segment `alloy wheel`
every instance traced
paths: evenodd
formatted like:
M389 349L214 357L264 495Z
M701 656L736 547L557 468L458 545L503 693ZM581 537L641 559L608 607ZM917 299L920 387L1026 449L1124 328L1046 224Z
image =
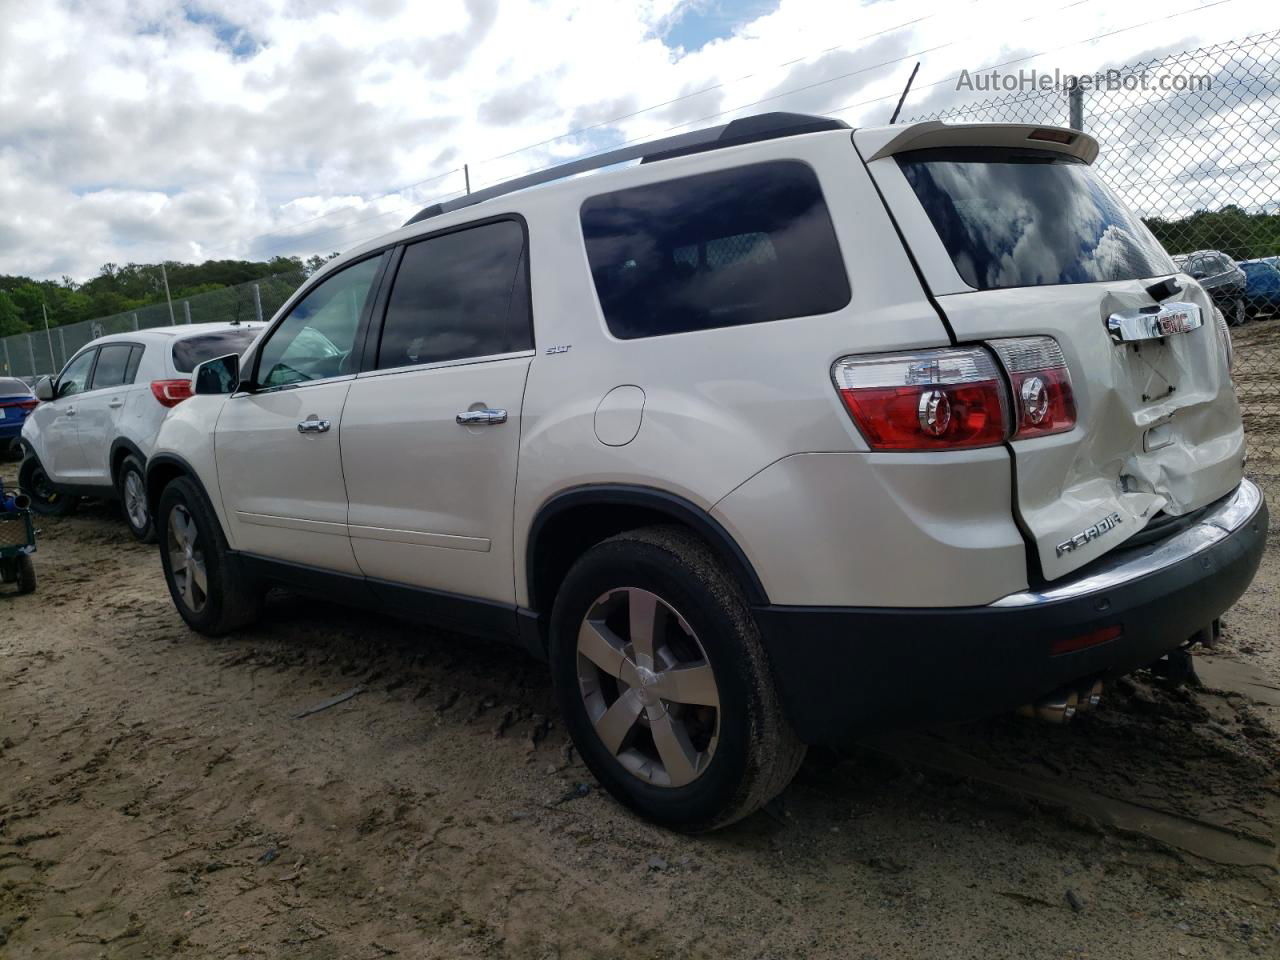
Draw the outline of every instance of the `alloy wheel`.
M719 733L720 701L715 675L701 643L685 619L657 595L639 588L620 588L603 593L592 604L582 622L577 639L577 669L580 693L589 718L603 745L627 771L638 778L658 786L679 787L691 783L707 769L715 753Z
M148 519L146 496L142 480L135 470L130 469L125 473L124 490L124 502L125 510L130 522L137 530L142 531L147 527Z
M173 583L187 608L193 613L199 613L204 607L208 599L208 586L206 566L195 522L185 506L177 504L170 512L167 528L167 548Z

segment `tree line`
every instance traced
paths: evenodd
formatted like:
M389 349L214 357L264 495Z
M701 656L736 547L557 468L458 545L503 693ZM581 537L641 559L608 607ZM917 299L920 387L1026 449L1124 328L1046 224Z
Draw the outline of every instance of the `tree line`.
M166 301L161 264L103 264L96 277L82 283L65 276L58 280L36 280L29 277L0 274L0 337L43 329L45 310L51 327L119 314ZM300 282L337 254L317 255L304 260L298 257L275 257L266 261L210 260L200 264L187 264L171 261L164 262L172 299L176 301L243 283L281 274Z
M1171 254L1181 254L1207 249L1219 250L1238 261L1280 255L1280 213L1250 213L1236 205L1230 205L1216 211L1197 211L1184 218L1170 220L1151 218L1145 221L1156 237Z

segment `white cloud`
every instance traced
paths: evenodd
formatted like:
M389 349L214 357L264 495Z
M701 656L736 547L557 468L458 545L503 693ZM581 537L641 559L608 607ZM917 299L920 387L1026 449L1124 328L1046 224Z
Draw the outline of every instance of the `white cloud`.
M913 105L935 107L963 99L943 77L1025 53L1066 46L1033 64L1079 71L1135 60L1158 48L1184 48L1231 38L1266 16L1259 0L1242 0L1081 46L1075 42L1137 23L1152 13L1096 0L1038 8L1014 0L855 2L784 0L761 16L761 2L719 0L714 9L724 34L688 53L671 29L697 0L380 0L356 4L318 0L99 0L0 1L0 273L87 277L102 263L339 250L399 224L422 205L461 189L460 163L470 163L473 185L480 186L614 143L722 121L741 111L822 110L874 101L839 114L850 123L885 122L917 52L926 51ZM676 101L611 124L607 121L665 101ZM739 5L752 17L734 22Z

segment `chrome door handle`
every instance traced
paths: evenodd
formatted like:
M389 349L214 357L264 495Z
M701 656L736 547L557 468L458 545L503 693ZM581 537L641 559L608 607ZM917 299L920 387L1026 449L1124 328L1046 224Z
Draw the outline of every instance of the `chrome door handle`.
M298 422L297 427L299 434L314 433L322 433L326 432L330 429L331 423L328 419L309 418L309 419Z
M498 425L507 422L507 411L503 409L485 408L484 409L463 411L457 414L456 421L459 425Z

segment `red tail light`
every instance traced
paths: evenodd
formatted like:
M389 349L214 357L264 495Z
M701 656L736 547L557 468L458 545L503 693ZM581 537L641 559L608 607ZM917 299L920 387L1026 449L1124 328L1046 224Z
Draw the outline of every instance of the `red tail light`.
M1051 337L1040 336L994 340L990 342L1009 376L1013 392L1013 406L1015 411L1013 439L1017 440L1069 431L1076 425L1076 413L1070 376L1059 344Z
M192 388L190 379L167 379L152 381L150 385L151 390L157 401L166 407L173 407L182 401L192 396Z
M990 354L980 348L956 348L840 358L833 366L832 377L838 392L871 449L905 451L968 448L997 445L1005 440L1007 419L1004 383Z

